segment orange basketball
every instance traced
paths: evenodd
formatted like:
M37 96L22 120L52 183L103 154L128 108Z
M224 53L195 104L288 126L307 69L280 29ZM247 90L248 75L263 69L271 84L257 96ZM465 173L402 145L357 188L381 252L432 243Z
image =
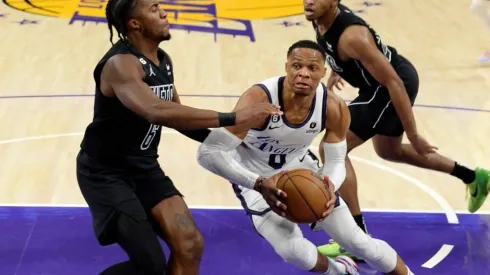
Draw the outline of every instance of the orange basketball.
M287 193L287 198L282 200L287 207L286 218L295 223L312 223L317 221L322 218L322 213L326 211L326 205L330 198L329 194L320 175L308 169L294 169L283 175L277 182L277 187Z

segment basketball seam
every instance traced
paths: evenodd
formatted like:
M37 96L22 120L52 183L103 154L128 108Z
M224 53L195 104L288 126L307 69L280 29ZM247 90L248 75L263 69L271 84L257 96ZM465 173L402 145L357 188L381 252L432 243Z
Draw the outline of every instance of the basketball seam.
M295 185L293 181L292 181L290 176L288 174L288 179L297 191L298 193L306 204L310 210L318 220L319 219L322 217L318 217L315 212L310 205L298 188ZM298 177L302 177L310 181L312 181L307 178L302 176L298 176Z
M329 199L324 191L324 190L321 189L318 185L314 184L314 186L318 188L324 196L327 201L329 201ZM298 177L302 177L311 181L311 180L303 176L299 175L298 176Z
M327 201L330 199L326 196L326 194L318 185L314 184L314 186L318 188L324 196ZM312 182L313 182L313 181L306 177L299 175L297 175L297 177L301 177Z

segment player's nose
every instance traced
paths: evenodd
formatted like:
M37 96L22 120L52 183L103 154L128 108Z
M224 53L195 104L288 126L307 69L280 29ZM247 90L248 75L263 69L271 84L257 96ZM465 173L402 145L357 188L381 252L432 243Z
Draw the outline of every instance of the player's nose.
M168 14L165 10L161 9L160 12L160 16L162 19L166 19Z

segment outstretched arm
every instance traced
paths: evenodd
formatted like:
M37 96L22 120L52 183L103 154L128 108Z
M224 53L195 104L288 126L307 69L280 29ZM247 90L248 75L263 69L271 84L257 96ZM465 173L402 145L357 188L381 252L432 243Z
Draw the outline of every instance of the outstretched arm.
M213 129L207 138L200 146L197 153L197 160L200 165L211 172L226 179L231 182L250 189L255 189L258 181L261 177L257 174L250 171L239 164L229 153L240 145L250 129L254 127L261 127L265 120L258 125L252 125L232 126L224 128ZM258 86L252 86L241 96L236 105L234 110L250 107L256 104L268 101L267 94Z
M382 85L388 89L391 100L406 132L408 137L412 135L417 135L417 131L416 124L410 100L405 89L404 84L388 60L377 47L370 31L364 26L352 26L347 29L341 37L339 41L339 48L351 59L359 60L372 76Z
M176 130L189 138L201 143L207 138L211 131L207 128L203 128L201 129L181 130ZM172 101L176 103L181 104L180 98L177 91L176 87L174 85L173 93L173 97Z
M349 110L343 99L336 95L332 92L328 90L327 103L326 131L320 146L320 154L324 163L322 171L322 175L327 175L337 191L344 181L346 176L345 160L347 153L347 148L346 137L350 124L351 119Z
M104 94L117 97L123 105L138 115L155 124L177 129L214 128L234 125L240 122L247 122L262 120L269 115L276 113L277 109L270 104L266 105L255 106L249 110L243 111L239 118L238 112L228 113L219 113L215 111L194 108L182 105L174 102L162 101L153 93L148 85L143 80L145 74L137 58L132 55L117 55L108 60L101 74L101 84Z

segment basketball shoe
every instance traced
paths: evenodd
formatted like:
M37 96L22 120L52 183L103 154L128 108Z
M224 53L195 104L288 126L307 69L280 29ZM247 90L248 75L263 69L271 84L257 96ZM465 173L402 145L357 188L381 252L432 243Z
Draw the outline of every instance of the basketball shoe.
M482 205L485 201L487 197L490 190L490 171L480 168L476 168L475 173L475 180L471 183L466 186L467 191L468 211L472 213L476 212Z
M346 269L346 275L360 275L359 270L360 272L358 265L350 258L346 256L339 256L335 258L335 261L340 263L344 265Z
M335 240L331 239L330 239L328 244L316 247L319 252L319 253L327 257L334 258L342 256L346 256L354 260L355 261L362 261L364 260L360 258L353 255L348 252L338 244Z

